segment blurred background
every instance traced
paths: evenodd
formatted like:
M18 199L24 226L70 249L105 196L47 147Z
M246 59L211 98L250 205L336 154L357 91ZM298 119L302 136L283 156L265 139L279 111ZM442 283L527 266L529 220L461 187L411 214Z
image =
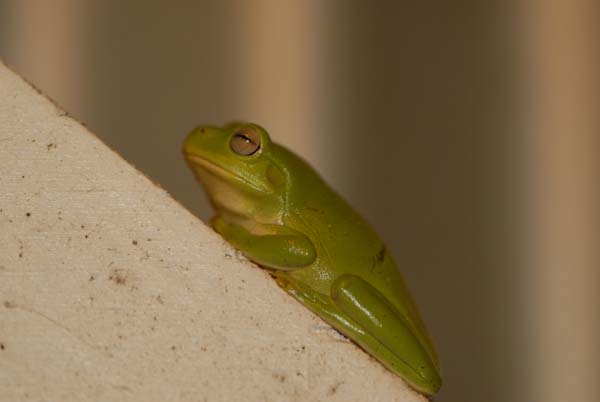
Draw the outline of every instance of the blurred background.
M197 124L222 124L235 119L254 121L266 127L273 137L303 156L373 224L387 242L415 296L441 355L445 385L435 401L598 401L600 294L598 170L598 23L592 1L442 2L309 0L163 1L0 0L0 59L58 103L125 158L204 220L212 214L206 199L180 155L181 140Z

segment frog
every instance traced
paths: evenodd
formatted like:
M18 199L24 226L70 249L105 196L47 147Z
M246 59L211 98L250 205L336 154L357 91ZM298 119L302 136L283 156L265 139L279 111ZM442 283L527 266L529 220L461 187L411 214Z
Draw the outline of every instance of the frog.
M249 259L268 271L279 287L335 329L355 343L417 391L427 396L435 395L441 387L440 364L432 339L390 251L376 232L304 159L271 139L269 133L260 125L248 122L234 122L220 127L207 125L197 127L188 134L183 143L183 154L192 171L206 192L215 212L210 222L214 230Z

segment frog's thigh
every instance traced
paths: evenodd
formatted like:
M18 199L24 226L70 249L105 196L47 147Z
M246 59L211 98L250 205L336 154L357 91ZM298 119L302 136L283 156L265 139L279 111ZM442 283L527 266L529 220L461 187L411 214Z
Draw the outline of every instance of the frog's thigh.
M295 281L291 281L283 276L276 276L276 280L279 286L310 310L339 331L343 333L350 338L354 338L358 335L366 335L362 328L346 316L333 302L329 296L320 293L313 290L309 287Z
M360 277L353 275L342 275L332 284L331 296L334 303L366 332L382 344L389 352L383 363L418 388L425 386L428 391L441 386L441 380L427 352L413 333L407 321L389 301L375 288ZM370 351L377 356L382 355L383 350Z
M315 291L300 282L293 281L282 275L275 275L275 279L279 286L310 310L338 330L368 350L377 350L382 353L384 348L381 342L370 334L358 323L351 318L339 307L334 302L331 297Z

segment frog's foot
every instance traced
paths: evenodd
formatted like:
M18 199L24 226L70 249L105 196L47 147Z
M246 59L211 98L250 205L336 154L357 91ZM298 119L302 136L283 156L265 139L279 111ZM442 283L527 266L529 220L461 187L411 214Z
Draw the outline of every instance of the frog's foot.
M406 380L413 387L423 393L431 395L437 392L441 385L441 378L426 349L415 335L410 324L385 296L363 279L354 275L342 275L333 283L331 291L331 298L336 306L359 327L364 335L350 336L360 345L379 359L383 364Z

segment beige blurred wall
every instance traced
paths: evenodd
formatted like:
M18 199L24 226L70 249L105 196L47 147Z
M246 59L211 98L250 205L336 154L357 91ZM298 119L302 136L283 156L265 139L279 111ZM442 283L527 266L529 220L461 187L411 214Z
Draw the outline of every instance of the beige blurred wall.
M206 218L211 214L204 197L180 157L179 145L188 130L200 123L220 124L233 119L252 119L268 128L276 139L301 153L372 222L390 246L416 297L441 354L445 383L437 401L477 401L538 400L568 393L576 383L582 396L593 395L593 387L586 381L559 381L580 372L595 372L591 331L595 306L557 322L552 314L561 299L577 294L580 301L599 290L598 281L586 280L584 285L556 293L554 281L537 281L547 273L533 250L543 249L540 233L561 231L561 219L548 226L544 225L553 215L534 215L546 191L561 191L561 187L543 189L533 197L530 188L541 179L552 182L555 171L535 168L544 164L528 151L554 141L542 133L531 138L536 121L545 121L548 111L531 112L535 97L528 87L529 58L538 45L528 28L539 13L499 2L439 3L318 1L213 1L168 3L160 2L0 0L0 57L80 119L110 145L199 216ZM545 358L545 351L571 351L564 343L571 331L578 335L580 366L562 365L559 359ZM561 135L566 123L554 137L573 146L573 158L589 147ZM553 62L551 57L532 60L531 66ZM580 234L590 241L598 240L591 231ZM547 243L559 251L560 243Z
M531 246L528 251L531 267L527 281L529 293L527 308L523 313L531 319L527 321L530 364L534 371L531 377L531 394L537 401L592 401L600 399L600 387L596 378L600 372L600 344L598 340L600 295L600 260L599 256L600 234L600 140L599 99L598 10L597 3L586 0L575 0L567 2L532 0L522 7L523 31L527 39L523 47L526 83L524 94L529 100L525 125L529 142L530 183L528 227L523 228L531 233Z
M1 28L0 43L3 49L0 57L5 62L19 68L19 73L33 82L44 83L44 91L62 103L78 105L76 109L79 113L86 108L81 102L88 97L91 88L88 84L86 62L80 53L86 45L84 32L85 26L84 13L87 8L77 0L54 2L40 1L0 1L0 18Z

